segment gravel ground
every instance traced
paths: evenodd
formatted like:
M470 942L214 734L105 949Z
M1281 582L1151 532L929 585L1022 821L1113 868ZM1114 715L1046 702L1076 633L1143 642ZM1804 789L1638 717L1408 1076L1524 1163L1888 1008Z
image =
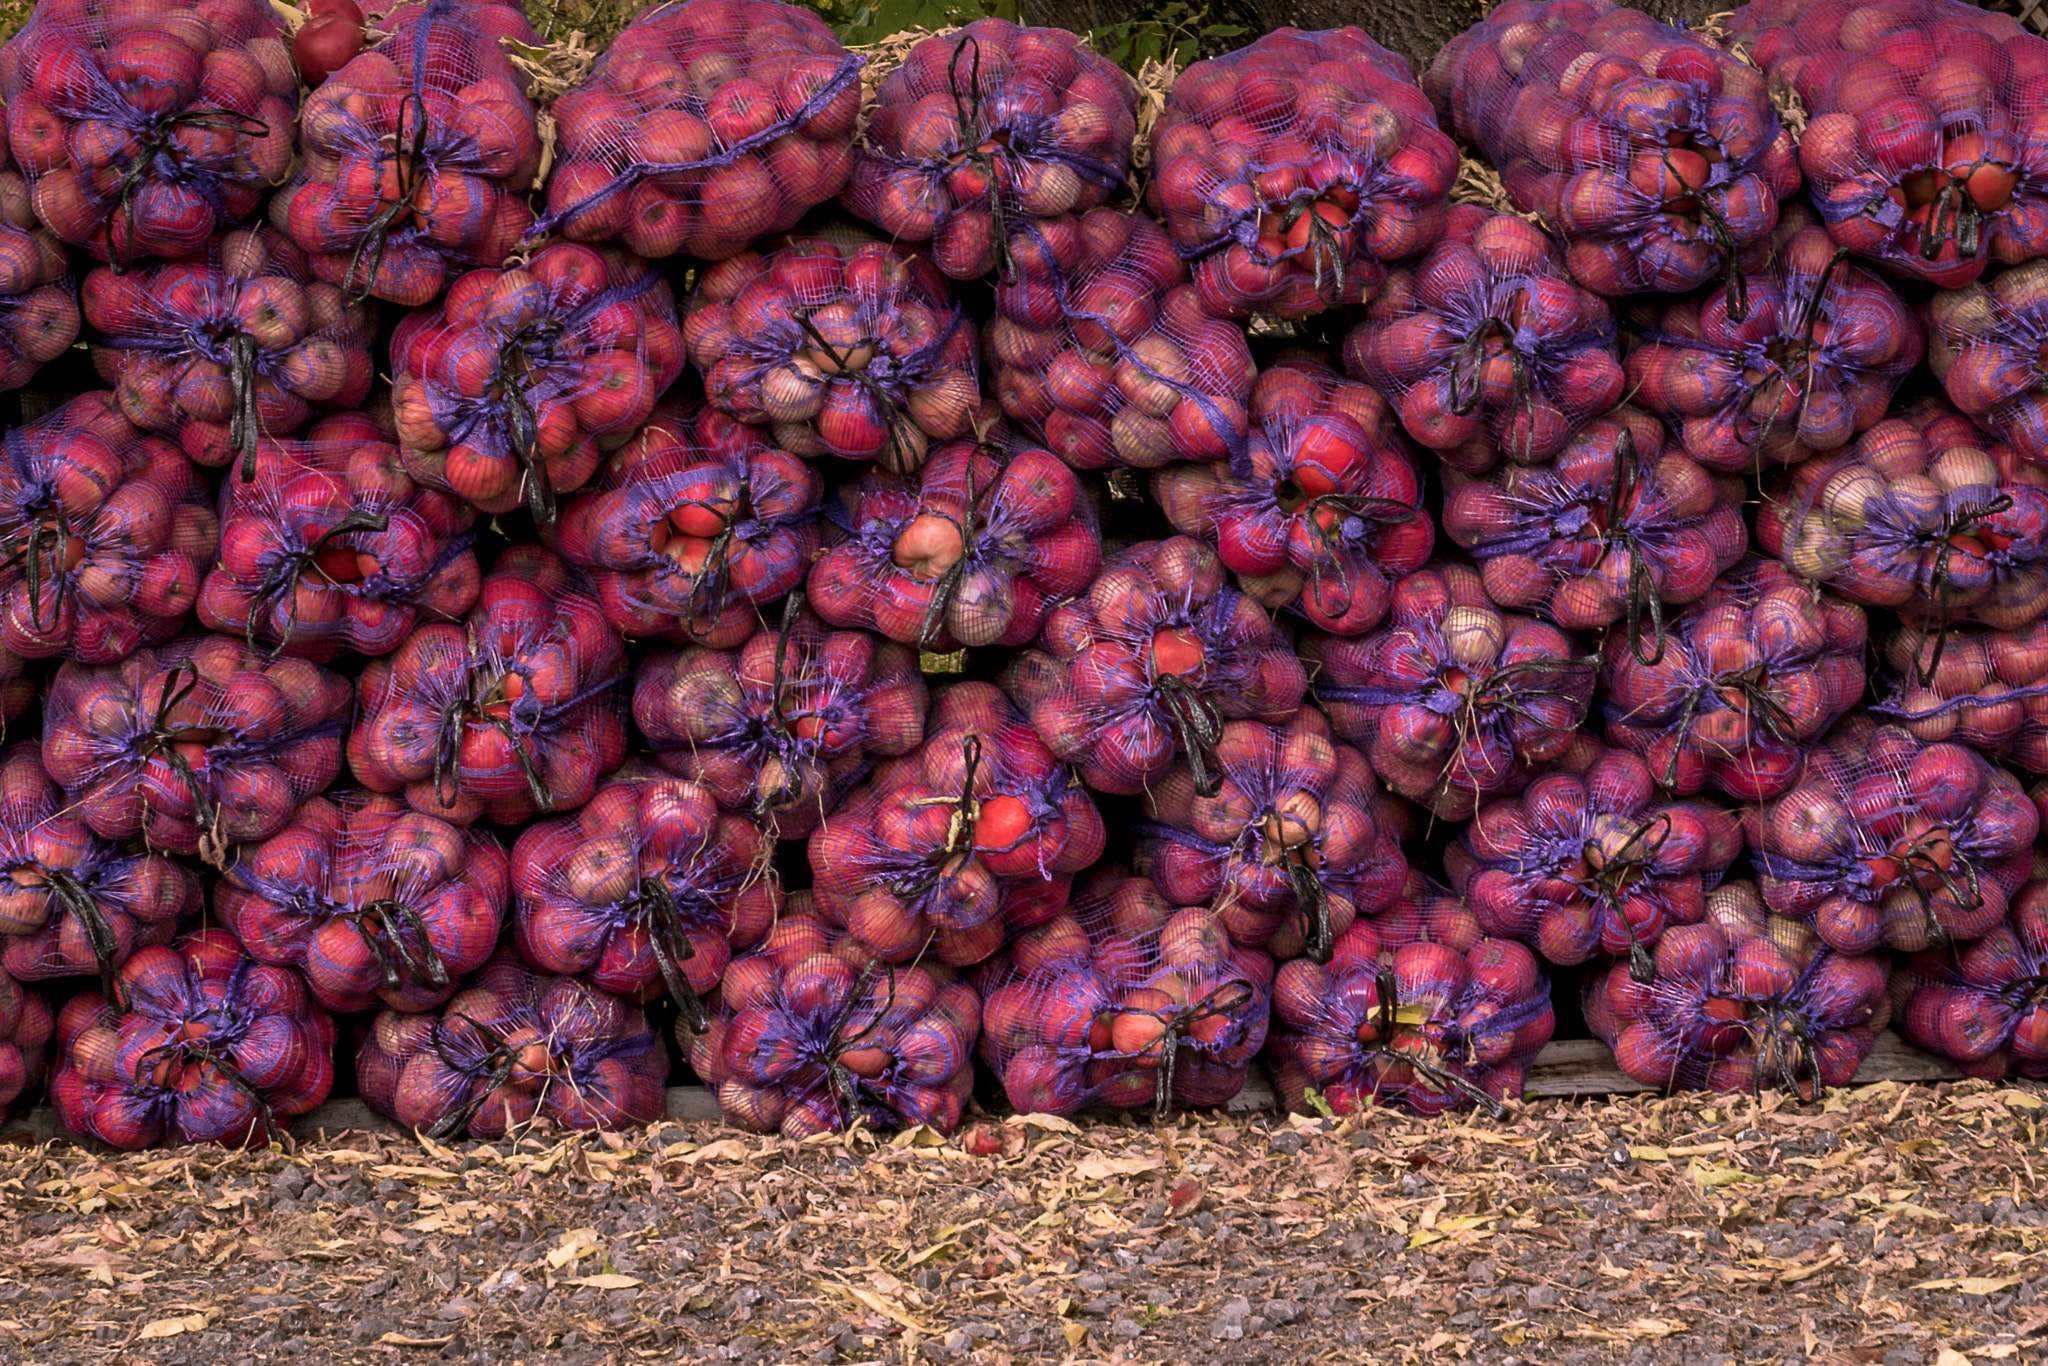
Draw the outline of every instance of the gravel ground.
M1379 1112L1345 1121L1188 1117L1166 1126L984 1118L949 1143L927 1132L882 1142L863 1134L800 1145L672 1122L642 1133L448 1147L362 1132L300 1143L295 1154L188 1150L109 1157L65 1145L0 1149L0 1360L76 1364L314 1362L627 1363L645 1361L1565 1362L2025 1363L2048 1348L2048 1214L2035 1176L2045 1093L1965 1082L1833 1092L1820 1107L1710 1096L1528 1104L1503 1123L1425 1122Z

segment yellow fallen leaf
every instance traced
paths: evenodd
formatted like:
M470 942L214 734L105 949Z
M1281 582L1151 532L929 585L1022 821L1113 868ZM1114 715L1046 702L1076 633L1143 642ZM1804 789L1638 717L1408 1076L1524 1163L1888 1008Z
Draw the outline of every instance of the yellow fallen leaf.
M1935 1366L1969 1366L1968 1358L1963 1354L1951 1348L1944 1347L1939 1350L1936 1360Z
M1934 1279L1915 1284L1911 1288L1917 1290L1954 1290L1973 1295L1990 1295L2022 1284L2025 1278L2019 1277L1996 1278L1984 1277Z
M1846 1254L1837 1247L1821 1258L1809 1264L1791 1266L1779 1273L1778 1280L1784 1284L1794 1284L1843 1264L1847 1259Z
M1084 1325L1077 1323L1065 1323L1063 1327L1063 1334L1070 1347L1078 1347L1086 1336L1087 1330Z
M2029 1110L2043 1108L2043 1102L2040 1098L2026 1092L2015 1090L2007 1090L1997 1094L1996 1099L2009 1107Z
M1670 1155L1665 1149L1654 1146L1632 1146L1628 1148L1629 1155L1634 1159L1639 1161L1660 1162L1669 1160Z
M1639 1338L1650 1337L1661 1338L1689 1331L1689 1325L1682 1321L1654 1318L1636 1318L1629 1323L1626 1330L1630 1336Z
M405 1347L437 1348L445 1346L454 1340L454 1335L435 1338L423 1338L406 1335L395 1332L388 1332L377 1340L382 1344Z
M736 1139L727 1138L716 1141L682 1156L681 1161L692 1165L707 1161L746 1161L752 1155L748 1145Z
M1091 1156L1080 1161L1073 1169L1076 1176L1084 1180L1107 1180L1114 1177L1134 1175L1156 1169L1161 1162L1154 1157L1110 1158Z
M1440 1220L1436 1227L1446 1233L1450 1233L1490 1227L1497 1216L1491 1215L1463 1215Z
M1080 1128L1064 1117L1042 1113L1032 1113L1018 1117L1014 1122L1024 1126L1032 1127L1051 1132L1077 1134L1081 1132Z
M1945 1146L1944 1140L1935 1138L1918 1138L1904 1141L1896 1145L1899 1152L1909 1154L1913 1154Z
M1410 1236L1406 1246L1411 1250L1445 1240L1447 1234L1433 1230L1420 1230Z
M818 1282L819 1288L850 1297L863 1306L913 1332L927 1336L934 1336L936 1331L912 1317L898 1302L877 1292L839 1282Z
M601 1246L596 1240L598 1235L594 1228L580 1228L567 1231L561 1235L558 1246L546 1253L546 1260L549 1267L556 1270L582 1257L598 1252Z
M190 1332L201 1332L207 1327L208 1319L204 1313L194 1313L186 1315L153 1320L145 1324L139 1333L138 1338L144 1340L169 1338Z
M617 1273L601 1273L569 1280L565 1284L609 1290L629 1289L645 1283L638 1278Z
M1761 1182L1761 1177L1733 1165L1707 1164L1695 1159L1688 1166L1688 1176L1697 1184L1706 1188L1711 1188L1739 1184Z

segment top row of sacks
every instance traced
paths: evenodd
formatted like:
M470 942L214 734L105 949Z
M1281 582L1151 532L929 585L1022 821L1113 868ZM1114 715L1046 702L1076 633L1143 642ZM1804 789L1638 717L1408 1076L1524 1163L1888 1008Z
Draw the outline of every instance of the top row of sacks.
M769 0L698 0L649 7L553 107L559 142L536 217L543 155L530 83L500 41L539 42L517 7L492 0L433 0L361 13L350 0L320 0L295 42L262 0L45 0L0 57L8 145L28 191L0 197L18 236L35 226L114 264L203 256L213 235L269 209L329 283L412 307L431 302L462 269L499 266L522 243L547 235L621 244L644 258L727 259L835 197L958 279L1035 266L1058 275L1084 254L1077 219L1128 184L1139 102L1132 79L1070 34L984 19L939 42L919 44L878 86L863 128L862 64L813 13ZM1731 19L1732 48L1601 0L1510 0L1445 47L1423 80L1356 28L1309 34L1286 28L1181 72L1152 135L1145 203L1160 216L1211 314L1300 316L1373 297L1392 262L1418 257L1442 235L1462 137L1499 169L1512 207L1548 221L1578 285L1602 297L1742 282L1764 265L1780 202L1806 184L1834 242L1891 272L1953 287L2048 249L2048 44L2008 16L1950 0L1757 0ZM1771 94L1793 92L1809 120L1796 146Z

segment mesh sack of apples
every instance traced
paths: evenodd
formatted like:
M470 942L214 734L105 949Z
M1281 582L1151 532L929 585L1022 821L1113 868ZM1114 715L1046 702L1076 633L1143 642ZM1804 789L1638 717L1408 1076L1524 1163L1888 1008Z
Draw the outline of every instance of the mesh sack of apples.
M793 228L808 210L833 198L846 183L861 102L860 57L850 55L816 13L772 0L691 0L648 8L616 36L585 79L553 103L558 159L548 181L547 213L537 227L579 242L615 241L649 259L685 254L703 262L739 255L754 240Z
M841 489L830 545L810 568L806 599L822 618L834 626L871 629L895 641L942 653L965 647L1026 645L1036 639L1054 605L1087 590L1101 567L1102 548L1093 510L1074 472L1041 447L991 434L989 438L946 443L912 476L871 473Z
M1370 299L1385 277L1386 264L1423 253L1442 231L1445 203L1458 169L1457 148L1442 131L1405 58L1386 51L1356 26L1320 32L1278 30L1224 56L1195 63L1179 73L1153 132L1152 171L1146 202L1193 265L1194 286L1207 310L1238 319L1260 312L1295 318Z
M694 646L648 657L636 671L632 715L660 766L709 790L722 810L755 815L780 837L809 835L878 761L909 755L923 741L928 697L916 650L860 631L830 631L810 613L789 610L778 627L764 627L733 649Z
M476 604L482 573L473 549L475 510L444 492L417 485L402 466L398 449L376 425L360 414L337 414L318 421L303 440L263 440L258 447L252 482L224 481L219 556L202 583L196 609L201 622L213 630L241 636L253 647L327 664L347 650L374 656L396 651L420 622L457 622Z
M1571 273L1583 287L1608 298L1641 292L1682 293L1722 280L1734 314L1743 315L1746 278L1763 267L1780 202L1800 189L1801 173L1793 139L1772 105L1763 73L1699 35L1605 0L1518 0L1492 8L1483 22L1457 36L1441 50L1423 82L1453 131L1480 150L1517 210L1539 215L1560 234Z
M1452 468L1476 474L1504 460L1538 463L1558 455L1581 424L1620 402L1625 385L1612 309L1604 299L1572 282L1551 240L1526 219L1460 203L1449 211L1443 234L1418 262L1395 267L1343 344L1346 371L1394 399L1404 430Z
M541 145L525 83L500 45L501 37L537 47L539 40L518 10L506 5L434 0L393 10L389 36L344 64L307 97L300 121L300 169L269 201L269 220L307 252L314 274L356 298L373 297L412 308L430 304L466 269L499 267L534 223L526 198L541 165Z
M751 249L705 269L688 302L684 328L689 355L702 372L710 404L737 419L770 428L775 446L799 456L873 460L898 473L916 470L934 444L968 436L980 409L974 331L948 282L927 257L848 233L840 240L806 236L765 252Z
M485 512L497 514L525 505L542 526L555 520L558 495L588 483L607 449L620 445L649 419L657 400L684 369L683 341L669 284L649 263L621 251L559 241L537 250L522 266L469 272L455 279L439 309L409 313L391 338L393 415L408 471L424 483L448 489Z
M76 812L67 809L59 789L44 770L36 743L17 744L0 757L0 973L19 982L99 974L104 991L112 992L112 974L141 947L169 943L181 918L202 908L199 881L190 870L170 858L145 850L139 852L95 833Z
M851 935L802 908L782 917L759 948L735 960L725 972L709 1028L688 1046L692 1070L716 1091L722 1118L741 1129L796 1139L844 1130L858 1122L885 1133L925 1125L943 1133L956 1127L973 1092L974 1046L982 1024L980 995L953 968L933 961L900 966L876 958Z
M164 644L183 627L217 547L219 526L207 481L197 467L169 439L137 431L105 391L77 396L43 417L0 435L0 639L11 654L32 659L58 656L90 664L118 663L140 648Z
M2037 865L2033 876L2013 895L2007 917L1967 945L1930 947L1904 962L1896 977L1904 985L1897 1017L1902 1034L1915 1045L1952 1061L1968 1076L1996 1079L2012 1075L2038 1079L2048 1078L2048 1008L2042 991L2048 986L2048 884Z
M1885 639L1881 652L1892 682L1890 695L1870 710L1929 742L1954 740L2031 773L2048 773L2048 622L2010 631L1963 628L1940 635L1901 625Z
M1602 680L1606 692L1605 733L1608 744L1640 754L1660 787L1682 796L1711 789L1742 802L1777 796L1795 781L1805 749L1823 736L1863 695L1868 622L1862 608L1800 581L1775 560L1750 558L1716 581L1707 596L1668 625L1662 657L1646 664L1619 632L1610 636L1603 649Z
M1991 278L1934 294L1924 302L1928 362L1950 401L1975 420L1986 433L2009 444L2020 458L2033 466L2048 466L2048 261L2035 260L2002 270Z
M1797 784L1766 804L1744 810L1745 831L1765 904L1772 912L1811 923L1827 946L1846 954L1871 953L1883 945L1909 952L1966 942L1989 932L2005 916L2010 898L2028 878L2040 816L2014 776L1958 743L1921 741L1904 729L1856 713L1808 754Z
M1296 1113L1351 1114L1377 1102L1429 1117L1473 1106L1497 1118L1523 1092L1531 1062L1555 1030L1548 982L1534 953L1522 943L1485 936L1459 899L1413 874L1400 904L1384 916L1358 919L1340 936L1326 965L1302 957L1281 964L1274 983L1272 1032L1268 1052L1276 1088L1285 1107Z
M35 216L57 239L122 268L142 258L184 259L204 255L211 235L255 216L269 187L283 180L292 165L298 83L278 15L260 0L56 0L36 6L27 24L0 51L0 98L6 103L9 151L31 186Z
M1736 12L1729 30L1773 83L1790 88L1808 114L1798 153L1812 199L1837 243L1899 275L1951 288L1967 284L1993 262L2010 266L2048 252L2048 151L2040 140L2048 107L2048 42L2024 29L2016 18L1952 0L1887 0L1856 8L1824 0L1760 0Z
M1110 866L1089 877L1067 912L1024 931L976 975L983 1001L979 1056L997 1075L1011 1104L1020 1112L1070 1115L1083 1108L1150 1109L1158 1116L1172 1109L1222 1106L1243 1087L1247 1065L1266 1040L1275 967L1268 953L1236 944L1215 912L1204 906L1173 908L1152 882Z
M1838 449L1885 416L1898 385L1923 355L1923 330L1906 303L1885 279L1854 264L1804 208L1788 204L1774 234L1771 266L1747 281L1747 313L1737 317L1724 291L1641 305L1629 319L1626 366L1633 402L1670 422L1690 456L1713 470L1740 473L1767 465L1792 464Z
M339 1014L362 1011L378 1004L405 1011L426 1011L450 999L462 980L489 960L504 920L510 892L506 855L494 838L406 808L399 799L348 789L308 800L280 833L236 849L216 890L214 904L222 922L257 961L299 969L318 1004Z
M294 970L257 962L226 929L212 927L167 945L139 949L116 974L113 999L92 991L70 998L58 1013L49 1085L52 1104L67 1131L125 1150L163 1143L261 1147L281 1140L294 1118L310 1112L326 1099L334 1082L335 1023Z
M560 519L543 533L563 557L584 570L612 626L631 638L657 637L720 649L739 646L760 628L762 610L800 586L817 548L823 480L814 466L770 445L761 429L720 422L713 411L664 407L608 457L589 489L565 501Z
M1001 409L1075 469L1122 467L1154 468L1176 461L1220 461L1241 454L1247 432L1246 403L1257 371L1242 329L1214 313L1201 299L1173 239L1149 217L1099 207L1075 218L1036 224L996 286L993 315L983 334L993 394Z
M1590 703L1595 671L1561 629L1531 617L1504 612L1490 599L1476 570L1463 565L1438 565L1407 575L1394 585L1388 624L1362 637L1311 636L1301 642L1302 657L1317 670L1315 695L1337 736L1363 749L1374 771L1395 791L1448 819L1465 819L1484 799L1521 790L1535 769L1567 751Z
M1212 796L1199 793L1192 769L1184 763L1150 785L1142 799L1147 821L1139 827L1139 867L1171 906L1208 906L1237 944L1265 950L1280 961L1303 955L1326 962L1334 942L1358 916L1380 913L1397 899L1407 868L1395 831L1380 826L1376 777L1361 751L1333 739L1327 719L1313 707L1303 707L1281 726L1246 719L1227 721L1213 749L1218 785Z
M439 1009L416 1014L387 1009L376 1016L358 1048L355 1071L362 1096L374 1111L433 1138L496 1139L541 1117L566 1131L619 1130L655 1122L664 1114L669 1057L641 1009L576 977L538 975L501 950Z
M0 391L19 389L29 383L41 365L59 357L79 335L79 309L66 248L37 221L29 183L8 150L6 121L0 118Z
M1881 954L1849 954L1827 947L1809 924L1770 912L1752 882L1736 880L1708 893L1702 922L1669 929L1651 954L1655 972L1646 982L1618 963L1593 980L1586 993L1585 1016L1594 1033L1613 1049L1617 1065L1628 1077L1654 1088L1746 1092L1780 1090L1797 1099L1816 1099L1821 1089L1850 1085L1892 1014L1889 959Z
M1317 629L1341 635L1359 635L1381 624L1389 607L1392 581L1424 565L1434 544L1435 525L1422 507L1421 477L1387 401L1366 385L1345 381L1317 359L1291 357L1260 373L1251 397L1251 428L1241 456L1208 464L1175 464L1154 473L1151 491L1177 531L1211 542L1243 591L1272 611L1296 611Z
M42 759L45 769L92 832L112 841L141 837L150 848L222 861L227 845L267 839L285 827L302 801L328 787L338 774L354 699L349 679L299 659L268 659L228 636L186 636L158 648L144 648L114 665L64 664L52 679L45 701Z
M1970 620L2004 630L2024 626L2048 614L2048 468L2023 464L2009 446L1989 444L1969 419L1931 398L1896 412L1835 457L1797 465L1783 486L1767 495L1755 519L1758 544L1802 578L1822 582L1863 606L1893 608L1909 623L1940 630Z
M1197 790L1213 794L1217 783L1213 750L1228 718L1283 722L1298 708L1306 691L1307 677L1285 634L1255 600L1229 586L1222 562L1209 546L1185 536L1135 545L1107 560L1087 592L1059 604L1048 617L1037 648L1020 654L1004 669L1003 684L1054 755L1073 764L1087 786L1103 793L1134 795L1172 768L1178 755L1193 765Z
M51 1042L55 1030L55 1016L40 994L0 969L0 1122L9 1119L23 1094L33 1094L43 1081Z
M910 963L925 955L962 968L984 961L1001 949L1007 934L1058 915L1067 906L1071 877L1102 857L1106 828L1092 798L1000 690L988 683L962 681L934 694L922 744L912 754L880 764L871 778L808 838L814 904L820 916L844 927L865 952L890 963Z
M1482 477L1445 472L1444 530L1447 536L1477 560L1488 596L1501 607L1529 610L1570 630L1592 632L1623 625L1630 650L1640 660L1655 660L1663 652L1666 609L1699 601L1749 547L1742 509L1748 491L1740 477L1714 473L1668 443L1665 425L1641 410L1623 407L1582 426L1554 460L1541 464L1504 466Z
M275 230L259 227L221 233L204 257L122 272L103 265L86 276L81 295L94 366L128 419L140 428L169 435L199 464L219 467L239 460L241 480L252 479L255 448L261 436L292 437L321 410L351 410L362 404L372 386L375 307L347 299L336 285L315 279L304 251Z
M1736 815L1706 799L1662 797L1650 769L1634 753L1604 749L1588 737L1574 746L1555 769L1537 776L1520 795L1484 804L1445 856L1446 871L1485 933L1532 945L1551 963L1571 966L1602 955L1626 957L1630 971L1647 980L1655 971L1651 950L1676 927L1700 922L1708 896L1742 849L1742 829Z
M897 241L924 244L943 273L963 281L996 273L1010 264L1013 237L1029 240L1037 224L1098 208L1126 181L1137 122L1137 89L1130 77L1074 34L1057 28L1026 28L991 16L911 45L898 67L879 82L842 202Z
M544 812L572 810L592 798L601 778L624 759L627 742L620 689L625 673L623 645L592 596L581 588L558 557L534 545L516 545L501 553L481 585L476 607L462 623L431 623L418 627L394 653L368 661L359 678L360 717L347 739L349 764L357 780L375 792L401 794L411 807L465 826L481 819L516 825Z
M702 1028L700 999L714 992L733 954L757 944L782 912L781 884L768 873L769 842L759 823L745 815L720 812L710 792L687 780L663 777L608 783L578 812L535 822L522 832L513 846L511 868L515 899L512 942L520 957L537 971L573 975L636 1004L669 993L693 1028Z

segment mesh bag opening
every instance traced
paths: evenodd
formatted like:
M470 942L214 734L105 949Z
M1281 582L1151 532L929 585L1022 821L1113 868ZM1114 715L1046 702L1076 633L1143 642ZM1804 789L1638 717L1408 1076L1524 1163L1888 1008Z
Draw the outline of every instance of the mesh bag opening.
M1222 562L1211 547L1184 536L1134 546L1108 559L1086 593L1062 603L1048 616L1038 648L1016 657L1003 672L1002 683L1054 755L1073 764L1087 786L1106 793L1134 795L1171 769L1178 754L1194 764L1198 789L1214 791L1213 747L1231 717L1283 722L1299 707L1307 678L1284 633L1256 601L1228 586Z
M577 583L557 556L536 546L518 545L503 552L483 580L477 605L463 623L421 625L393 654L368 661L358 683L362 717L347 738L350 767L358 781L375 792L400 793L411 808L466 826L480 819L516 825L542 813L572 810L591 799L601 778L624 760L627 742L620 685L625 675L624 647L594 598Z
M315 1109L332 1090L336 1033L332 1015L313 1001L302 978L291 969L258 963L223 929L207 929L167 945L142 948L117 972L116 984L125 1013L96 992L70 998L57 1016L50 1098L67 1131L124 1149L203 1143L256 1147L283 1140L292 1120Z
M396 798L350 790L310 799L278 835L236 849L214 896L220 919L258 961L299 969L319 1005L338 1013L354 1013L377 1005L410 1012L428 1011L451 998L463 979L486 963L496 946L510 894L506 855L494 838L408 809Z
M1241 456L1222 463L1172 465L1152 475L1152 492L1176 530L1211 542L1243 591L1271 610L1296 612L1318 629L1340 635L1362 635L1384 620L1394 580L1422 566L1433 548L1435 527L1422 506L1421 478L1387 401L1365 385L1348 382L1314 358L1289 358L1261 373L1251 397L1252 427Z

